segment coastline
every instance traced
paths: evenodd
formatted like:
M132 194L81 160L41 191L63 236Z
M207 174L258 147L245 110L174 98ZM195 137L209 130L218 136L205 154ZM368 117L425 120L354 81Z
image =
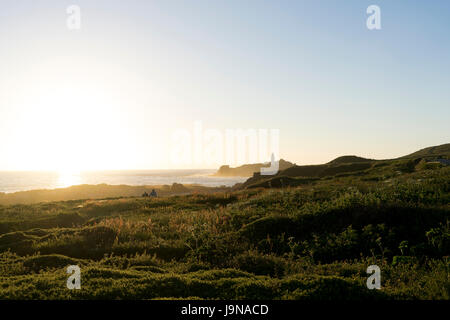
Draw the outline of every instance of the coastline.
M122 184L118 185L102 184L83 184L51 189L36 189L24 191L19 191L8 193L0 192L0 205L33 204L42 202L65 201L91 199L118 198L123 197L141 197L145 192L150 193L154 188L159 197L187 194L199 192L206 193L224 192L231 190L232 187L224 186L213 187L194 184L184 184L174 183L171 185L132 185Z

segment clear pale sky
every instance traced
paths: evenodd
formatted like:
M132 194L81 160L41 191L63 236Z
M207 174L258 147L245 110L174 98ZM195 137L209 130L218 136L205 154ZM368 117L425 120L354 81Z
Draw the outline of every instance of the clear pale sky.
M194 121L202 121L204 129L255 128L280 130L280 157L300 164L323 163L341 155L352 154L377 159L398 157L426 147L450 142L450 1L368 1L358 0L336 1L234 1L172 1L11 0L0 2L0 170L174 169L169 160L171 134L177 127L192 130ZM66 26L66 8L73 4L81 7L81 30L71 32ZM381 30L368 30L366 8L373 3L381 7Z

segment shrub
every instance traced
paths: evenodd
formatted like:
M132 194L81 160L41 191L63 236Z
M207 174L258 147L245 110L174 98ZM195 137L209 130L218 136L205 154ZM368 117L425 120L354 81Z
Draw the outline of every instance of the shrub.
M111 228L103 226L95 226L93 227L86 227L80 231L80 235L84 237L88 245L94 247L111 247L115 240L117 236L116 231Z
M24 267L31 271L38 272L42 270L48 269L63 268L69 265L75 265L79 264L79 261L62 255L51 254L53 255L45 255L33 256L25 259L23 263Z
M282 277L286 268L286 262L281 258L274 255L262 254L256 251L249 251L236 257L235 257L230 265L238 269L246 271L258 275L266 275L274 277Z

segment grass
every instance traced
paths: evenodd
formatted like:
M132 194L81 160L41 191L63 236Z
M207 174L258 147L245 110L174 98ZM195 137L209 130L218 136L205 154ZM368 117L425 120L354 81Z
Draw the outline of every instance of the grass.
M368 171L342 174L338 169L334 175L302 180L293 186L273 185L213 193L201 193L152 199L136 197L98 200L79 200L20 205L0 206L0 299L151 299L196 297L202 299L443 299L448 300L450 295L449 266L450 240L450 167L429 167L412 160L399 160L391 163L374 163ZM375 263L381 268L382 290L366 289L366 267ZM76 264L81 267L82 290L67 290L66 266Z

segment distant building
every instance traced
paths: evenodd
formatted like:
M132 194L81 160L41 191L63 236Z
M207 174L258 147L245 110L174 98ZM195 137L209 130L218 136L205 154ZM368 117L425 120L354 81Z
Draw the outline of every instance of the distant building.
M258 177L262 176L260 175L262 174L258 171L259 172L254 172L253 174L253 178Z

